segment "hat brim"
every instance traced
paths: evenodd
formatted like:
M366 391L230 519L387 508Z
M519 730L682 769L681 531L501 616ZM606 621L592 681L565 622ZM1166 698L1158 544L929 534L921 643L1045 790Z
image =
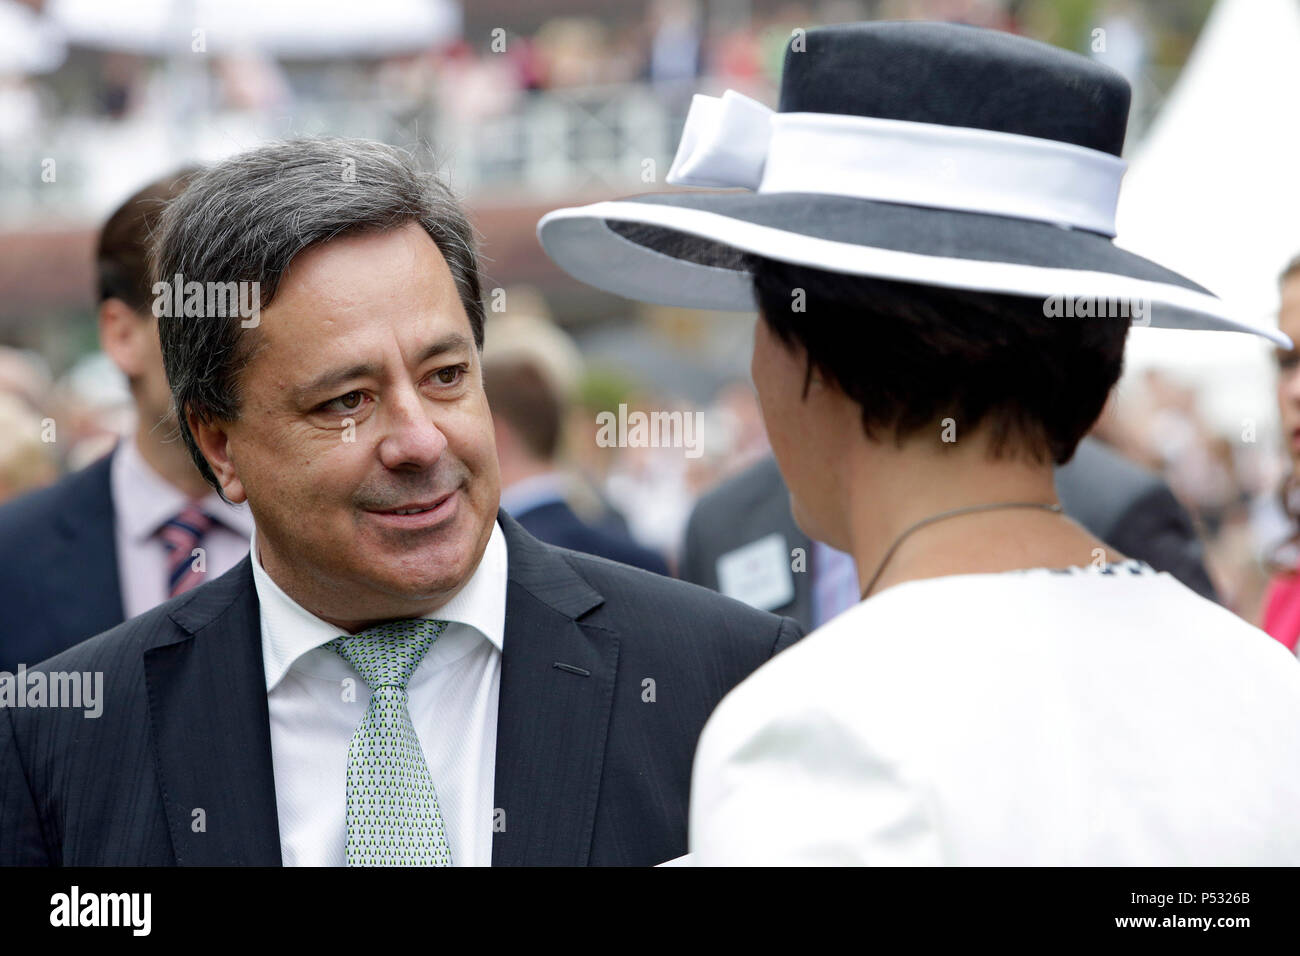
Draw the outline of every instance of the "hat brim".
M1056 300L1143 303L1144 313L1136 323L1155 327L1253 333L1289 350L1293 344L1281 331L1233 317L1220 299L1191 280L1117 246L1105 235L1045 223L999 216L808 193L757 194L745 191L645 195L553 211L540 220L537 233L546 252L560 267L583 282L624 297L664 305L723 311L753 311L756 307L750 277L743 265L744 253L829 271L960 289Z

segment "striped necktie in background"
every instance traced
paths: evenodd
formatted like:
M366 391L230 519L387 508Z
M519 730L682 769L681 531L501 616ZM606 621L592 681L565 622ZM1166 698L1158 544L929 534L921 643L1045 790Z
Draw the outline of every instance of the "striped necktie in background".
M203 582L205 573L194 568L196 557L193 552L213 524L213 519L202 511L196 504L189 504L160 528L158 533L167 552L168 562L168 591L170 598L179 595Z

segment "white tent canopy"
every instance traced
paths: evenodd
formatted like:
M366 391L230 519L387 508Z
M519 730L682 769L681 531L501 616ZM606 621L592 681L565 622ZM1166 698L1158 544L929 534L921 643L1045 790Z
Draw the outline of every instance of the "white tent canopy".
M48 0L48 15L64 30L70 42L90 47L164 56L190 51L196 30L201 30L206 51L221 54L256 50L279 58L313 58L382 56L415 51L460 35L461 7L453 0L365 0L356 3L333 0L116 0Z
M64 62L66 51L61 32L47 20L40 18L28 7L13 0L0 0L0 75L9 74L46 73L58 68Z
M1300 249L1300 48L1300 0L1218 0L1177 83L1133 157L1122 188L1118 216L1118 244L1187 275L1223 298L1242 318L1275 322L1278 273ZM1243 418L1272 421L1270 346L1254 336L1136 329L1131 334L1127 363L1134 372L1157 365L1200 387L1204 410L1220 428L1236 430Z

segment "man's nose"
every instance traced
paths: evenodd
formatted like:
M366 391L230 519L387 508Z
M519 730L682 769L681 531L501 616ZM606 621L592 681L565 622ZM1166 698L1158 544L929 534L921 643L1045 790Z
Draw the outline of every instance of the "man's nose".
M448 445L446 437L434 422L435 403L425 399L413 384L407 383L391 391L383 407L385 433L379 445L380 460L387 468L398 469L414 467L425 468L435 464Z

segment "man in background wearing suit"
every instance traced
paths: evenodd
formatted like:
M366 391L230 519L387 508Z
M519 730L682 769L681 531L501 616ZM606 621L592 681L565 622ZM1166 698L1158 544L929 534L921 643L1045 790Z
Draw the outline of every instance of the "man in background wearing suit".
M635 542L628 534L584 522L569 505L570 482L559 463L566 414L567 384L552 356L568 338L544 320L519 316L495 322L490 330L503 338L499 348L495 338L485 349L483 360L484 384L493 418L502 486L501 507L534 537L551 544L603 557L660 574L669 574L663 557Z
M19 663L35 664L228 570L246 555L253 520L246 506L227 503L206 484L176 433L148 275L147 246L165 203L183 191L191 171L181 171L150 183L117 207L104 224L97 243L98 322L101 347L126 377L137 413L136 431L122 439L111 454L48 487L7 503L0 511L0 605L6 609L0 628L0 671L13 671Z
M793 618L810 631L858 601L857 576L851 557L806 537L791 515L789 495L774 458L768 456L704 494L694 508L686 530L680 577L763 609ZM1066 513L1116 550L1169 573L1205 597L1218 600L1202 560L1202 546L1189 515L1160 478L1127 459L1097 439L1085 438L1069 463L1056 469L1056 489ZM795 564L790 555L797 549L803 564Z
M800 634L797 625L679 581L543 544L498 509L499 475L481 369L483 309L471 226L446 186L399 150L363 139L274 142L202 172L162 217L154 273L203 288L239 289L239 310L190 308L159 322L164 359L184 438L205 478L231 500L248 501L256 520L250 555L227 574L55 657L40 669L44 675L102 675L102 713L92 720L72 706L0 707L0 864L292 864L347 865L656 864L685 853L690 765L699 731L721 696Z

